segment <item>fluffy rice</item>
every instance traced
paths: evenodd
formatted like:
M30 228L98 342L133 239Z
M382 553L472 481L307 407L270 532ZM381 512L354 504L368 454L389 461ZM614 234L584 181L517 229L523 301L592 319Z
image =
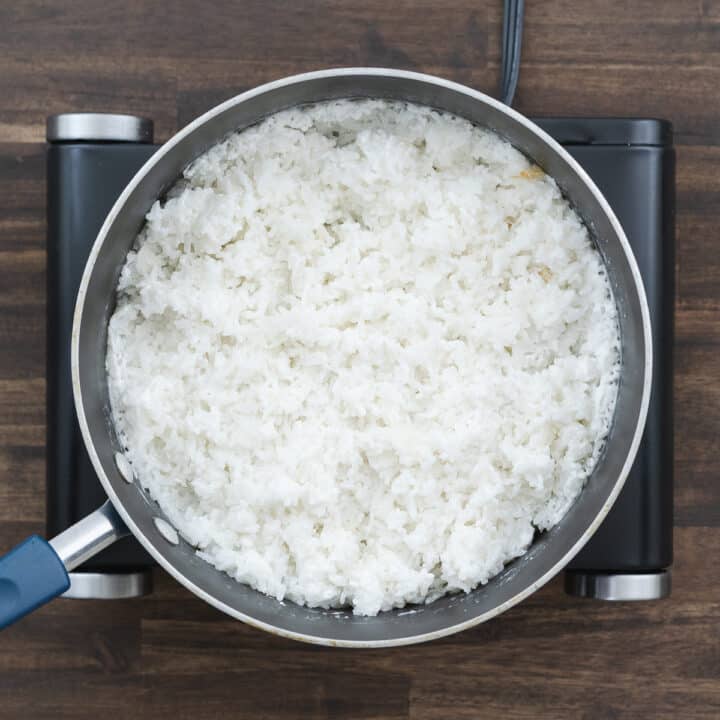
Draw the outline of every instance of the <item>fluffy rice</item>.
M349 605L364 616L476 587L526 551L536 532L557 524L581 490L607 434L615 402L619 352L615 307L603 265L583 225L552 181L507 142L467 121L422 107L379 101L340 101L282 112L223 141L193 163L165 201L155 203L120 276L117 307L109 326L107 365L114 418L136 475L186 539L213 565L266 594L321 608Z

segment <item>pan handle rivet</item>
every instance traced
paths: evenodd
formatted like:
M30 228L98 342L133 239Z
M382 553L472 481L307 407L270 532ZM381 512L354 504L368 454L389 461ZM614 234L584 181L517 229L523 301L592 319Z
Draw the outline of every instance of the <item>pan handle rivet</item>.
M168 522L161 518L155 517L153 520L156 528L163 538L173 545L177 545L179 542L179 536L176 530Z
M131 465L123 453L116 452L114 457L116 466L123 479L128 483L133 483L134 479L134 474Z

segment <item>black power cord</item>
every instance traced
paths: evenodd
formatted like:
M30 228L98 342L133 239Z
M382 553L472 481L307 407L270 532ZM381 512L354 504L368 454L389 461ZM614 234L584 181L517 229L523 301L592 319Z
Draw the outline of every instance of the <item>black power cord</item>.
M504 0L502 51L502 64L500 97L503 103L510 106L514 97L518 82L521 53L524 9L524 0Z

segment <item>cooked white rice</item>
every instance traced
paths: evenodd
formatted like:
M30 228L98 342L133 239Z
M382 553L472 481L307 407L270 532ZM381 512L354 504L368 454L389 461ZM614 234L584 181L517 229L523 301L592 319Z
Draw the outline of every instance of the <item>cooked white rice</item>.
M220 143L192 164L164 202L155 202L123 270L109 333L107 364L114 417L136 475L180 531L215 566L264 593L317 607L351 605L355 613L368 615L483 584L529 547L535 531L555 525L578 495L597 458L614 409L619 351L615 306L603 265L584 227L552 181L504 140L463 120L422 107L377 101L342 101L282 112Z

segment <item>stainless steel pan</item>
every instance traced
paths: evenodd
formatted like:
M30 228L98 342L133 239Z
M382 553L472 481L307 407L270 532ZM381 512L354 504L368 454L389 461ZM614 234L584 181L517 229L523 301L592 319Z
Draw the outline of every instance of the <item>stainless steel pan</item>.
M553 140L525 117L487 96L466 87L431 76L388 69L344 69L308 73L264 85L221 104L183 129L160 149L135 176L109 213L90 254L78 295L72 338L72 372L76 409L88 453L110 502L48 544L34 537L0 560L0 627L66 589L66 572L126 533L132 532L164 569L195 594L232 617L277 634L309 642L348 646L388 646L419 642L457 632L492 618L531 594L565 566L599 526L620 491L634 459L645 423L651 380L651 332L648 309L638 269L623 230L600 192L579 165ZM326 611L280 602L236 582L198 557L192 547L176 534L161 511L135 481L124 479L115 462L119 446L110 414L104 361L108 320L113 310L118 274L152 203L167 190L190 162L230 132L254 124L267 115L298 104L348 97L392 98L424 104L454 113L500 133L554 178L588 226L606 265L618 306L622 345L622 370L614 420L605 451L578 500L555 528L539 536L526 554L510 564L487 584L468 594L450 595L427 605L382 613L376 617L356 617L346 610Z

